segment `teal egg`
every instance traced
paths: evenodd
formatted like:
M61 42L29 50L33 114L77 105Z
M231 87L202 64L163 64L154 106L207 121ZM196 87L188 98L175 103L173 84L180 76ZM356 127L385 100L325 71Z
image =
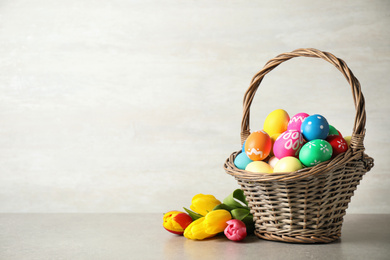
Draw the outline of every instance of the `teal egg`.
M299 153L299 159L302 163L303 164L308 167L314 166L322 162L324 162L330 159L332 155L333 150L331 145L326 141L321 139L317 139L310 141L304 145L301 149Z
M240 169L245 170L246 166L253 161L246 155L246 153L241 152L241 153L237 155L234 161L235 166Z

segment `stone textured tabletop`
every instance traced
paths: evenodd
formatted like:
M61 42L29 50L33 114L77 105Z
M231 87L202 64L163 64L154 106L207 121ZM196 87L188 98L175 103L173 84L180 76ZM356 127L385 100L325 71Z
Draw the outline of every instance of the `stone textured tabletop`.
M164 230L162 226L162 220L163 214L143 214L0 214L0 259L31 259L166 259L331 259L390 259L390 228L388 224L390 220L390 215L347 214L344 220L341 239L331 244L291 244L261 240L254 236L248 237L242 242L232 242L221 236L203 241L193 241L180 236L174 235Z

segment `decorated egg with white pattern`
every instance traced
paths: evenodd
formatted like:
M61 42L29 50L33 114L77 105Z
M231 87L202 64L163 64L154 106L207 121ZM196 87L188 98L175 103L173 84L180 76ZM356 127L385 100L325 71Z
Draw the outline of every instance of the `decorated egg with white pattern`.
M305 113L299 113L290 118L290 120L288 124L287 130L295 130L300 131L301 129L301 125L306 118L309 117L309 114Z
M334 157L338 155L339 154L346 152L348 148L348 145L346 141L342 136L338 135L331 135L327 137L326 141L332 146L333 152L332 157Z
M287 130L278 137L275 142L273 146L273 152L275 156L279 159L283 158L287 156L291 156L298 157L299 153L299 149L300 150L303 144L303 137L301 133L299 131L295 130Z
M317 114L309 116L305 119L304 120L301 125L301 132L306 140L309 141L317 139L323 139L325 140L328 135L329 131L329 126L328 122L324 116Z
M245 152L246 154L251 160L256 161L260 161L266 158L269 154L271 150L271 148L272 142L270 137L265 131L261 130L262 131L256 131L250 134L246 140L245 143Z
M303 164L308 167L314 166L322 162L324 162L330 160L332 156L333 150L331 145L327 141L320 139L316 139L308 142L304 145L302 147L299 153L299 159L302 163Z

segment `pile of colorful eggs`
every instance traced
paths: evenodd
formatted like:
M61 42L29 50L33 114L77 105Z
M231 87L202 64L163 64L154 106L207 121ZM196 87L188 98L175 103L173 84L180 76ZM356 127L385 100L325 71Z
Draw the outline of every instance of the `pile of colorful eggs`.
M285 172L292 172L297 171L305 167L311 167L323 162L327 161L348 150L350 140L350 136L344 138L338 130L328 123L327 119L323 116L318 114L310 115L306 113L299 113L290 118L287 112L282 109L277 109L269 114L264 123L263 130L252 132L247 138L242 147L242 152L237 155L234 161L235 166L240 169L252 172L262 173Z

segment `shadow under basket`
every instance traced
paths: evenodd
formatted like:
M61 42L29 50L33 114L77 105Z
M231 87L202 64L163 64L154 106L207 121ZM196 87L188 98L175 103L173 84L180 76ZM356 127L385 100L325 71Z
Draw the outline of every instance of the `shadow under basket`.
M363 176L367 172L373 167L373 159L364 153L364 144L366 114L364 104L364 98L358 81L347 66L344 61L329 53L313 49L299 49L292 52L279 55L267 63L253 78L249 88L244 97L244 110L241 128L241 145L250 134L249 127L249 109L255 93L264 76L281 63L295 57L310 57L321 58L329 62L341 71L351 85L356 111L355 121L349 149L344 153L337 156L331 160L312 167L305 168L295 172L266 174L256 173L238 169L234 164L234 159L241 151L234 152L227 159L224 165L225 171L236 179L244 192L249 206L254 217L255 227L255 235L263 239L295 243L330 243L340 238L343 219L352 196Z

